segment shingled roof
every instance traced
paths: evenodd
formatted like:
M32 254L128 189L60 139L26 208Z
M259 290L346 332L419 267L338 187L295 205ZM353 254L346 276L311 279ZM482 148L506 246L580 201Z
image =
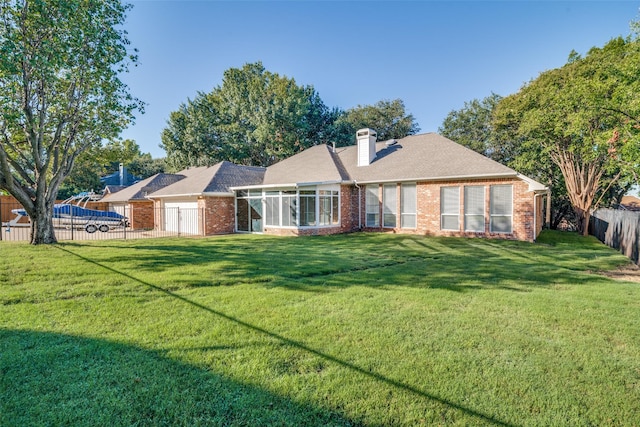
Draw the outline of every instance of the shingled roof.
M338 182L349 180L349 177L345 170L340 165L340 161L336 155L330 151L329 147L325 145L317 145L309 148L289 158L275 164L267 168L262 185L269 185L294 184L300 183L333 182Z
M267 168L263 185L285 185L310 183L354 181L364 183L368 182L433 180L454 179L467 179L489 177L518 177L518 172L435 133L426 133L406 137L401 139L376 143L376 157L368 166L357 166L357 145L337 148L335 153L326 145L315 146Z
M116 203L140 200L146 200L147 195L185 178L185 175L173 174L159 173L117 192L108 194L100 200L105 202Z
M184 179L161 189L151 194L150 197L154 198L219 194L224 194L233 195L230 188L236 186L243 186L261 184L265 173L265 168L259 167L237 165L228 161L224 161L209 167L203 167L191 168L178 172L178 174L185 175Z

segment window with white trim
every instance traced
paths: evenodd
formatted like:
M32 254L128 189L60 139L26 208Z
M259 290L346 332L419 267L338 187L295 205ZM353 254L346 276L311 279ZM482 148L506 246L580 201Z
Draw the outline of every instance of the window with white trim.
M380 216L380 210L378 192L378 185L366 185L366 227L378 227L380 223L379 214Z
M293 190L294 191L288 190L290 191L282 191L281 214L282 218L282 227L293 227L297 226L296 216L297 210L297 191Z
M280 191L266 191L265 194L265 225L270 226L280 226Z
M392 228L396 227L397 207L397 184L393 183L394 184L383 184L383 226L388 228Z
M338 191L320 190L319 193L319 225L324 226L339 224L339 198Z
M460 191L459 187L441 187L441 230L452 230L459 231L460 227L459 223L460 203Z
M401 228L416 228L417 208L417 199L416 184L407 184L403 183L401 186Z
M490 231L496 233L512 233L513 202L513 185L492 185L490 189Z
M299 192L300 206L299 214L300 222L300 226L316 226L316 190L305 190Z
M485 186L464 186L464 211L465 231L476 232L485 232Z

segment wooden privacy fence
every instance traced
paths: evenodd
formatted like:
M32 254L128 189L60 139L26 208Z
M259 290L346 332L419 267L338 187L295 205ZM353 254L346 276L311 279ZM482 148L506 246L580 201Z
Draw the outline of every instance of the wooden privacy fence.
M619 250L628 257L635 263L640 265L639 253L640 231L640 212L609 209L598 209L592 213L590 224L590 233L604 243L611 247Z

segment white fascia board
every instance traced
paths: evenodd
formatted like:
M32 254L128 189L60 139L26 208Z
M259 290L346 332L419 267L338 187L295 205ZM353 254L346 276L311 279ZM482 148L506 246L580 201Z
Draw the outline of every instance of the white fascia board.
M514 172L512 173L496 174L474 175L465 175L445 177L435 177L427 178L423 177L419 178L407 178L397 179L377 180L357 181L357 184L391 183L396 182L432 182L443 181L466 180L496 179L509 178L518 178L518 174Z
M236 195L232 192L206 192L201 194L204 197L233 197Z
M198 197L233 197L235 193L229 192L203 192L201 193L188 193L182 194L160 195L150 195L146 197L149 199L156 199L175 198Z
M152 200L154 199L175 198L196 197L201 196L205 193L187 193L183 194L179 194L163 195L159 195L151 194L145 197Z
M266 189L285 188L294 188L314 186L323 185L340 184L344 183L349 184L353 181L337 181L332 181L309 182L297 183L270 184L266 185L258 185L244 186L230 187L230 190L234 191L243 190Z
M293 183L290 183L286 184L277 184L261 185L239 186L230 187L230 191L247 190L261 189L272 188L295 188L297 184Z
M312 182L296 183L296 187L306 187L313 186L328 185L339 184L343 182L344 181L338 181L334 180L332 181L328 181Z
M538 192L546 192L550 189L548 187L524 175L520 174L518 174L518 178L529 184L529 191Z

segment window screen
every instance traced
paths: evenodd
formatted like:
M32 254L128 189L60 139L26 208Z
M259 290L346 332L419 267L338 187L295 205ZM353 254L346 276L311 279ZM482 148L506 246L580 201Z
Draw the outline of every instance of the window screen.
M378 189L378 185L368 185L366 188L366 227L378 227L380 223L379 219L380 209L379 204Z
M269 226L280 226L280 221L279 214L280 206L279 193L271 194L275 192L267 192L265 200L265 224Z
M383 227L396 227L397 205L397 184L393 184L385 184L383 187Z
M490 226L491 232L502 233L512 233L512 227L513 195L512 185L492 185L490 191Z
M416 215L417 211L416 188L416 184L401 184L401 228L416 228Z
M441 230L459 230L460 193L459 191L459 187L441 187Z
M465 211L465 231L481 232L485 232L485 220L484 215L485 209L485 205L484 201L485 197L485 186L465 186L465 193L464 207Z

